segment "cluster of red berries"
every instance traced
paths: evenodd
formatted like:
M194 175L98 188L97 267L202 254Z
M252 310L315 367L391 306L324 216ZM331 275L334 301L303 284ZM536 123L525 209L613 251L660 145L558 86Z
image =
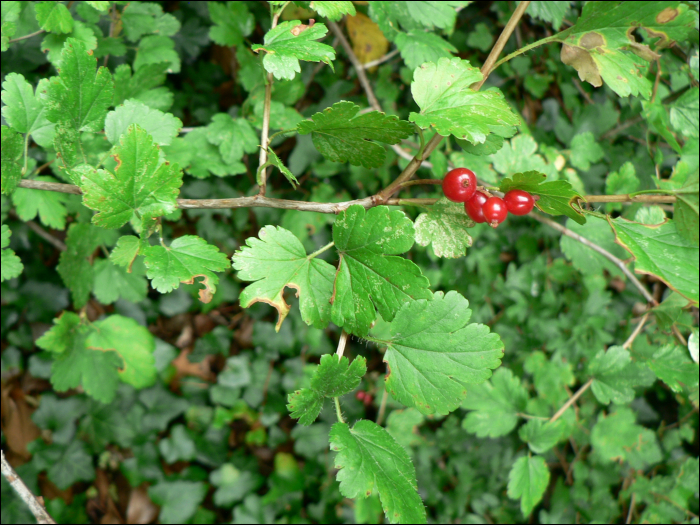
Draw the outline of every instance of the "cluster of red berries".
M442 183L443 192L446 198L454 202L464 203L467 215L474 221L478 223L486 222L495 228L506 219L508 212L514 215L526 215L534 208L535 200L529 193L518 189L508 191L503 198L488 195L481 191L477 191L477 181L474 172L465 168L456 168L447 173Z
M362 402L367 407L371 405L373 401L373 396L368 392L367 392L360 390L355 395L356 399L357 399Z

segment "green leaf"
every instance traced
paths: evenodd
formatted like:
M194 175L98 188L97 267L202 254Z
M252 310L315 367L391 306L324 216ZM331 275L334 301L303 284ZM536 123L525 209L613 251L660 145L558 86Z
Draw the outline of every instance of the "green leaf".
M699 101L700 95L700 91L697 86L688 90L671 105L670 118L670 123L676 131L687 137L699 138L699 119L698 114L700 110L700 105Z
M284 22L269 30L264 37L264 45L255 44L250 48L256 52L263 50L267 52L262 61L266 71L273 74L277 79L293 79L296 73L301 73L299 60L317 62L321 61L333 68L332 60L335 60L335 50L330 46L315 41L326 36L328 30L324 24L317 23L311 26L303 24L298 20Z
M65 446L45 443L40 439L31 444L31 450L33 454L32 461L38 470L46 470L49 478L54 484L62 490L67 490L70 486L79 481L92 481L95 476L95 469L92 456L86 449L85 443L79 440L75 440Z
M87 303L93 282L93 268L88 259L99 245L101 240L96 228L87 223L74 223L69 226L66 242L67 249L61 253L56 269L66 285L70 289L75 307L82 308Z
M184 425L178 424L173 427L168 437L160 440L158 444L158 448L161 455L166 463L172 464L178 461L189 461L195 458L196 454L196 446L195 442L189 434Z
M402 59L410 69L415 69L423 64L427 62L436 62L443 57L448 59L452 58L452 53L457 53L458 50L448 41L433 33L420 31L406 33L400 32L394 38L397 48L400 50Z
M524 367L525 371L533 375L533 382L539 397L553 407L559 407L568 397L566 387L572 387L575 381L572 364L559 353L547 357L543 351L534 351L527 356L524 363Z
M562 24L565 15L570 5L570 1L536 1L531 3L526 13L533 18L538 18L553 25L553 30L559 30Z
M242 500L247 495L259 489L263 482L263 478L255 473L248 471L242 472L230 463L226 463L211 472L209 476L210 483L218 488L213 496L214 504L221 507L228 507Z
M564 421L561 418L554 422L545 421L537 419L531 419L519 429L519 436L522 441L527 442L530 449L533 452L541 454L553 448L563 436L566 429Z
M159 522L166 524L175 524L187 522L195 513L200 503L203 501L208 489L207 484L203 482L185 481L160 481L155 485L148 487L148 496L160 507Z
M115 247L110 254L110 260L115 264L127 268L129 273L131 273L131 269L135 259L139 254L141 247L141 242L137 237L128 235L119 238Z
M472 239L467 230L475 225L465 213L464 206L460 203L454 203L443 197L431 207L429 211L418 216L414 224L416 242L422 246L426 246L432 242L435 255L439 257L456 258L463 257L466 253L466 249L472 245Z
M303 135L311 133L314 145L325 158L334 162L348 162L353 165L368 168L376 168L384 165L385 151L383 147L371 141L377 141L387 144L396 144L415 133L413 126L408 122L400 120L395 116L388 116L376 110L358 116L359 106L347 101L340 101L323 111L314 115L308 120L304 120L297 125L297 131Z
M509 369L498 369L490 381L470 388L467 398L462 405L465 409L472 410L462 422L463 428L468 432L476 434L478 438L489 437L499 437L507 434L515 428L519 419L519 413L524 411L528 398L527 392L521 384L519 379Z
M670 127L670 120L667 108L659 101L654 101L646 102L643 102L643 115L650 128L663 137L669 145L673 148L676 153L681 154L681 147L672 133Z
M581 225L587 221L583 215L570 205L580 196L567 181L542 182L547 178L545 174L534 171L529 171L524 173L515 173L512 178L502 179L499 190L505 193L512 189L521 189L535 195L539 195L540 199L536 201L537 208L551 215L566 215Z
M115 144L119 142L123 134L127 133L132 124L138 125L150 135L155 143L159 145L169 145L178 134L182 126L182 121L171 114L162 112L151 108L140 102L132 100L125 100L124 103L108 114L105 121L105 135L111 144Z
M173 212L177 207L176 199L182 182L182 174L178 166L160 162L159 149L149 134L137 124L133 124L120 139L120 144L114 148L114 154L117 164L113 174L105 170L91 169L83 174L81 186L84 193L83 202L86 206L99 212L91 218L93 223L104 228L118 228L125 224L135 216L145 223L155 218Z
M135 2L127 5L122 12L121 17L124 33L129 40L133 42L139 41L143 35L155 32L156 28L155 17L163 13L162 8L159 4L147 2Z
M95 73L96 58L92 56L83 43L73 38L68 38L61 54L59 76L50 78L46 94L46 118L52 122L67 121L75 131L85 131L98 132L102 130L107 111L112 102L113 94L113 82L109 69L100 66Z
M698 190L699 186L698 181L698 170L689 175L685 183L681 189L675 192L676 202L674 205L674 217L679 234L687 240L696 245L699 243L699 199Z
M59 33L70 33L73 28L73 19L68 9L64 4L54 1L48 1L35 4L36 15L36 19L41 29L48 32Z
M210 143L217 145L224 161L229 164L240 161L245 153L253 153L257 151L259 140L255 132L249 122L245 119L241 118L233 119L230 115L223 113L218 113L212 117L212 121L207 127L207 138Z
M589 131L578 134L574 136L571 142L571 155L570 159L573 166L584 171L588 171L592 163L599 162L604 156L604 152L602 148L598 143L593 133Z
M593 378L591 388L598 401L604 404L614 403L619 404L626 404L632 402L635 397L634 386L649 386L655 381L642 364L632 363L629 351L621 346L613 346L604 351L600 350L590 362L588 372Z
M654 275L663 281L672 289L697 304L699 299L698 246L687 240L679 234L674 221L670 220L663 224L650 227L629 221L620 217L609 221L617 237L617 242L632 254L635 259L635 273Z
M420 435L417 428L425 421L426 417L417 410L413 408L408 408L404 410L393 410L387 419L387 430L397 442L406 449L412 445L423 443L423 439Z
M136 303L145 299L148 289L148 284L143 274L127 273L126 269L118 267L113 261L105 259L96 260L93 266L94 274L93 292L96 298L103 304L112 304L120 298Z
M384 320L391 321L403 303L432 297L427 278L422 275L419 267L409 260L396 256L409 250L414 242L413 225L403 212L397 210L391 211L385 206L379 206L366 211L361 205L354 205L339 214L333 226L333 239L340 256L340 260L335 279L332 300L331 317L333 322L347 331L362 336L367 334L371 324L376 319L375 306Z
M562 235L560 242L561 250L571 262L574 268L578 269L583 275L601 275L605 269L613 276L623 278L623 272L605 257L571 237ZM606 250L621 259L626 259L626 253L620 246L615 243L615 238L609 227L604 221L594 218L581 226L569 218L566 223L566 228Z
M639 179L636 175L636 171L633 163L628 161L623 164L617 172L613 172L608 175L606 179L606 193L610 195L619 194L628 194L636 191L640 183ZM612 204L611 202L610 209L622 209L622 205L618 203Z
M427 523L425 509L416 489L416 477L415 470L407 453L391 436L386 430L370 421L362 420L356 423L352 429L347 424L339 422L333 425L329 437L331 449L337 452L335 467L339 469L336 477L340 484L340 491L343 496L350 498L366 498L376 490L379 494L383 509L390 523Z
M119 376L120 380L139 389L152 385L156 379L155 361L153 354L155 347L155 339L148 329L138 324L134 319L115 314L108 317L104 320L95 322L92 326L94 330L87 338L86 345L89 350L101 351L105 353L114 351L120 356L124 364L120 367Z
M682 392L684 387L691 388L698 385L698 364L692 361L687 351L678 345L667 344L655 352L651 358L646 361L647 366L653 371L656 376L670 387L673 392Z
M450 32L454 26L457 14L457 12L454 7L450 2L438 1L409 1L405 3L407 7L409 15L417 22L430 29L437 27Z
M6 280L19 276L22 272L24 267L19 257L15 253L14 251L8 248L11 234L10 228L6 225L2 225L1 250L1 258L0 267L1 277L0 281L4 282Z
M629 407L618 406L616 412L606 416L604 412L598 416L598 420L591 432L591 443L594 455L600 462L628 461L633 468L641 469L662 459L661 451L658 445L655 433L651 430L635 423L636 415Z
M446 414L456 409L468 394L465 385L482 383L492 375L491 371L500 365L503 352L503 344L497 334L491 333L487 326L479 324L468 324L471 314L467 300L454 290L446 295L438 291L431 301L422 300L409 302L401 307L389 327L389 338L368 338L387 347L384 360L388 365L386 388L396 399L405 405L415 407L424 414Z
M36 345L45 350L58 354L66 352L76 344L76 339L84 336L86 332L86 328L82 323L81 318L73 312L65 311L57 318L53 320L54 326L47 331L36 341Z
M269 161L273 163L280 171L295 189L298 187L299 183L295 176L292 173L284 164L274 152L271 148L268 148Z
M344 15L356 16L356 9L351 1L321 1L315 0L310 3L310 8L316 11L320 15L327 18L332 21L340 21Z
M22 177L22 168L18 160L23 156L23 148L24 142L22 136L15 130L2 124L1 129L2 159L1 170L2 194L8 195L13 193Z
M15 73L9 73L3 82L2 101L5 105L2 109L2 115L10 126L18 132L31 134L35 141L43 147L48 147L52 144L55 124L48 121L45 115L45 109L43 105L36 97L33 88L22 75ZM9 149L8 154L10 158L15 158L16 151ZM3 141L3 154L5 145Z
M256 302L264 302L276 308L279 314L276 328L277 332L290 309L284 298L283 293L285 287L295 288L300 301L300 308L303 321L318 328L325 328L330 320L330 301L335 270L329 263L314 257L309 257L300 241L290 231L274 226L266 226L260 230L259 239L248 238L246 245L233 255L233 268L238 271L238 278L245 281L255 281L240 294L240 303L245 309Z
M179 73L181 68L180 55L174 50L175 44L172 38L161 35L153 35L145 37L140 40L136 57L133 64L133 68L137 72L141 69L150 65L167 62L169 66L168 72L173 73Z
M16 23L19 18L22 8L21 2L17 1L8 1L0 3L2 10L1 43L1 51L4 52L9 48L9 41L15 34L17 25Z
M512 499L520 499L522 513L525 517L529 516L535 506L540 502L549 483L550 477L550 473L543 457L539 456L523 456L514 463L509 473L508 490L508 496Z
M581 79L599 88L604 80L619 96L641 95L648 100L652 90L651 81L644 77L646 66L645 61L652 61L660 56L646 45L636 42L633 31L643 27L647 34L657 38L655 49L671 46L671 40L684 40L695 29L696 17L686 4L662 3L626 2L618 4L589 3L584 6L581 16L575 25L556 35L553 39L563 43L561 57L563 62L576 68Z
M122 64L116 67L114 71L114 81L115 85L114 94L114 105L118 106L128 99L137 99L146 98L153 93L159 93L157 86L164 84L169 64L166 62L149 64L139 69L133 73L129 64ZM174 96L168 91L162 96L170 99L171 103ZM148 104L151 108L154 105Z
M307 426L312 424L318 416L322 408L325 397L338 397L355 389L366 372L366 359L360 355L350 364L347 357L338 358L335 354L325 354L321 359L319 367L315 371L309 388L304 388L288 395L288 403L287 407L290 412L291 417L299 420L299 424Z
M198 277L203 277L197 284L203 284L205 288L199 290L199 298L201 302L206 303L210 302L218 284L218 277L213 271L223 272L229 265L228 257L214 246L197 236L185 235L174 240L170 246L153 245L144 248L145 262L147 269L147 276L151 281L152 286L161 293L167 293L179 287L179 283L193 284Z
M227 2L224 4L217 2L208 2L208 6L209 14L213 23L209 31L209 36L211 40L222 46L228 47L233 46L238 46L243 43L243 38L249 36L253 30L255 24L254 17L249 11L247 5L243 2Z
M421 109L420 113L410 113L409 120L426 129L432 126L442 136L453 135L457 138L464 139L474 144L483 143L490 132L503 136L502 130L503 126L514 126L520 124L520 119L511 110L501 92L495 89L482 92L475 92L469 87L474 83L482 80L483 76L479 70L472 67L468 61L457 58L440 58L437 63L425 63L414 71L414 79L411 85L413 98Z
M16 208L17 215L25 222L34 219L38 215L41 223L48 227L59 230L65 229L67 211L64 203L68 200L67 195L55 192L21 188L17 188L12 195L12 201ZM45 176L34 177L33 180L45 182L58 182L53 177Z
M688 303L686 299L677 293L673 292L658 306L652 309L661 330L667 331L671 329L674 324L678 321L682 313L682 309L686 307Z

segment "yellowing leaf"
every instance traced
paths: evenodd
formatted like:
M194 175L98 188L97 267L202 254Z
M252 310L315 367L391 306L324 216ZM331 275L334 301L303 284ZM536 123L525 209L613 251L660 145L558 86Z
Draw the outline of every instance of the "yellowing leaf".
M381 57L388 51L389 43L380 29L378 25L365 15L358 12L355 16L348 16L346 19L348 33L353 46L353 51L362 64L368 63Z

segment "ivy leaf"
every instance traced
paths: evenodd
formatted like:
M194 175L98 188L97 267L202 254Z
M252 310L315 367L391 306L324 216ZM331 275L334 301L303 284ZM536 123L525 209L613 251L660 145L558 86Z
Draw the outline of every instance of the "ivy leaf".
M212 117L212 121L207 127L207 138L209 142L218 146L221 156L227 164L232 164L241 160L245 153L254 153L258 147L258 138L249 122L245 119L241 118L233 119L230 115L223 113L218 113Z
M93 351L108 352L114 351L120 356L124 364L120 367L119 376L120 380L139 389L151 386L156 380L156 372L154 355L155 347L155 339L148 329L138 324L134 319L118 315L111 315L104 320L93 323L93 330L86 339L86 348Z
M299 60L318 62L323 62L328 65L334 70L332 62L335 58L335 50L330 46L315 41L326 36L328 30L324 24L304 25L299 20L285 21L267 32L264 38L264 45L253 45L251 49L256 52L263 50L267 52L262 61L266 71L273 74L275 78L292 80L296 74L301 72Z
M238 271L238 278L245 281L255 281L240 294L240 303L245 309L256 302L265 302L278 310L277 332L290 309L283 296L284 287L295 288L300 301L300 308L303 321L318 328L325 328L330 320L330 302L335 271L332 265L320 259L308 256L301 242L290 232L280 227L266 226L260 230L259 239L247 238L247 245L233 255L233 268Z
M599 351L589 364L589 374L594 378L591 388L598 401L604 404L614 403L619 404L628 404L635 398L634 386L650 386L655 379L642 364L632 363L629 351L620 346L612 346L606 350Z
M316 11L320 15L327 18L332 21L340 21L344 15L356 16L356 9L351 1L321 1L315 0L310 3L310 8Z
M476 434L478 438L489 437L498 437L508 434L516 426L519 419L519 413L525 410L528 397L527 392L521 384L519 379L509 369L499 369L493 375L491 381L472 387L467 398L462 405L465 409L472 410L463 421L462 426L468 432Z
M416 242L422 246L426 246L432 241L434 254L439 257L456 258L464 256L466 252L466 248L472 246L472 239L467 230L475 225L465 213L464 206L460 203L454 203L443 197L431 207L427 213L420 214L414 224Z
M208 6L209 14L214 25L211 26L209 33L211 40L220 45L226 47L238 46L243 43L243 38L249 36L254 28L254 17L249 11L247 5L243 2L227 2L224 4L217 2L208 2Z
M159 145L169 145L178 134L182 126L182 120L169 113L165 113L151 108L140 102L132 100L127 100L113 111L108 113L105 122L105 135L111 144L116 144L133 123L138 125L150 135L155 143Z
M96 59L87 49L85 44L73 38L68 38L61 54L59 76L50 78L46 91L46 118L52 122L67 121L75 131L83 131L98 132L102 130L107 111L112 102L113 94L113 83L111 74L107 68L99 67L95 73Z
M509 474L508 491L508 496L512 499L520 499L522 514L527 517L542 498L550 480L550 474L545 461L541 456L523 456L515 462Z
M534 204L543 212L553 215L566 215L581 225L587 221L582 213L573 208L571 204L580 196L567 181L542 182L547 178L545 174L535 171L529 171L524 173L515 173L512 178L502 179L499 190L505 193L512 189L521 189L535 195L539 195L540 199Z
M223 272L229 265L228 257L214 246L209 244L201 237L190 235L185 235L176 239L167 247L159 245L148 246L143 250L147 269L147 276L152 282L152 286L161 293L167 293L179 287L179 283L193 284L196 277L203 277L202 281L197 282L202 284L206 287L199 290L199 298L201 302L206 303L210 302L218 284L218 277L213 271Z
M333 239L340 258L333 289L331 316L333 322L347 331L362 336L367 334L371 324L376 319L375 306L384 320L391 321L403 303L432 298L428 280L413 262L396 256L409 250L414 242L413 225L403 212L397 210L391 211L385 206L379 206L366 211L361 205L353 205L339 215L333 226Z
M195 514L199 505L204 499L207 493L208 488L207 484L201 481L166 481L162 480L148 488L148 495L155 503L161 507L159 516L159 520L163 523L184 523L190 520Z
M298 187L299 183L295 176L292 173L284 164L271 148L268 148L268 153L269 161L274 164L287 179L290 183L295 189Z
M685 40L695 28L696 16L686 4L664 3L625 2L617 4L587 3L575 25L551 38L563 44L561 55L562 62L575 68L579 73L579 78L598 88L604 82L621 97L642 95L647 100L652 91L651 81L645 77L646 63L660 57L645 44L637 43L632 30L644 29L651 38L657 39L656 50L672 45L672 40Z
M414 71L414 79L411 85L412 96L421 109L420 113L410 112L409 120L426 129L431 126L442 136L453 135L457 138L467 140L474 144L483 143L489 133L505 136L502 129L507 126L514 126L520 123L519 117L512 112L501 92L495 89L482 92L474 92L470 86L483 78L481 72L470 65L468 61L457 58L440 58L436 64L431 62L422 65Z
M674 219L680 235L694 244L698 246L700 229L699 224L699 214L700 210L699 199L699 183L698 170L689 175L683 187L675 192L676 202L674 205Z
M386 388L396 399L405 405L415 407L423 414L446 414L456 409L468 394L464 385L481 383L491 376L491 371L500 365L503 352L503 344L497 334L491 333L486 325L468 323L471 316L467 300L454 290L445 295L441 292L435 293L432 301L420 300L407 303L400 308L389 328L389 339L368 339L387 346L384 360L388 365Z
M697 270L699 254L698 246L687 240L679 234L674 221L670 220L663 224L648 226L629 221L620 217L614 220L607 219L616 235L617 242L633 255L635 259L635 273L654 275L666 283L669 287L694 303L698 305L699 295L699 276Z
M452 54L458 51L452 44L435 33L419 31L413 31L408 33L400 32L395 36L395 43L401 54L402 59L410 69L414 69L427 62L436 62L443 57L448 58L452 58Z
M212 484L217 487L216 491L213 496L214 504L221 507L227 507L242 500L248 494L260 488L264 480L261 476L250 471L244 471L242 472L230 463L226 463L217 469L211 472L209 478Z
M388 116L376 110L358 116L359 106L347 101L340 101L321 112L315 114L308 120L304 120L297 125L297 131L303 135L311 133L313 142L316 148L325 158L334 162L348 162L353 165L368 168L376 168L384 165L385 151L383 147L371 141L377 141L388 144L395 144L414 134L414 128L409 122L400 120L394 116Z
M383 509L390 523L427 523L425 509L417 490L415 469L405 449L395 441L385 429L370 421L360 419L352 429L346 424L339 422L334 424L329 435L331 450L336 451L335 466L338 470L337 477L342 495L349 498L366 498L376 490L379 494Z
M101 240L96 228L86 223L74 223L69 227L66 239L66 250L61 253L57 267L57 271L71 292L75 306L81 308L87 303L93 282L93 267L87 259L99 245Z
M6 248L9 246L11 231L7 225L2 225L1 242L1 252L0 273L1 277L0 281L4 282L6 280L19 276L23 270L23 265L20 259L13 250Z
M92 455L88 451L84 442L80 440L74 440L64 446L54 442L49 444L41 440L36 440L27 447L32 454L32 462L37 471L47 470L48 478L62 490L67 490L70 486L79 481L94 481L95 471Z
M366 361L364 357L358 355L351 364L346 356L339 358L334 354L325 354L321 359L320 364L314 373L309 388L303 388L289 395L287 407L292 418L298 419L300 424L307 426L312 424L318 416L322 408L325 397L338 397L355 389L366 372Z
M73 19L68 9L64 4L54 1L48 1L39 3L35 5L36 19L41 29L53 33L70 33L73 28Z
M698 364L692 361L688 353L682 347L673 345L665 345L655 352L651 358L646 361L647 366L653 371L656 376L669 386L676 393L682 392L684 386L690 388L698 385Z
M1 141L2 149L1 172L2 194L8 195L13 193L22 178L22 168L18 160L23 156L23 147L24 141L22 136L14 129L1 125Z
M182 174L177 164L171 165L167 162L160 163L159 149L149 134L137 124L132 124L121 137L119 146L115 146L114 153L117 164L113 174L105 170L92 168L83 174L81 186L84 193L83 202L86 206L99 212L92 218L93 223L104 228L120 228L135 216L145 221L173 212L177 207L176 199L182 182Z
M55 124L48 121L45 115L45 109L43 105L36 97L33 88L22 75L15 73L9 73L2 84L2 102L6 104L2 109L2 115L10 126L18 132L31 134L35 141L43 147L48 147L52 144ZM16 153L9 150L10 158Z

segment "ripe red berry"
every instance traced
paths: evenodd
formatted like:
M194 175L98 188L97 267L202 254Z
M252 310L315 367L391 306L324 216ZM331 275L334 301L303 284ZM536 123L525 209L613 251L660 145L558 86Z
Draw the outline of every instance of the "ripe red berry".
M366 394L363 401L365 407L369 407L373 402L373 397L371 394L367 393Z
M472 197L472 198L465 202L465 210L468 216L476 223L482 223L486 222L483 212L483 205L488 199L487 195L477 190Z
M506 219L508 211L505 202L500 197L490 197L484 204L482 210L487 222L493 227L495 228Z
M364 401L366 397L366 393L364 391L360 390L361 391L356 392L355 397L360 401Z
M446 198L454 202L466 202L474 195L477 185L476 176L471 170L464 168L455 168L446 174L443 180L442 185L443 191Z
M531 212L534 206L535 202L534 198L528 192L518 189L514 189L507 192L504 196L503 200L505 203L507 210L514 215L525 215Z

